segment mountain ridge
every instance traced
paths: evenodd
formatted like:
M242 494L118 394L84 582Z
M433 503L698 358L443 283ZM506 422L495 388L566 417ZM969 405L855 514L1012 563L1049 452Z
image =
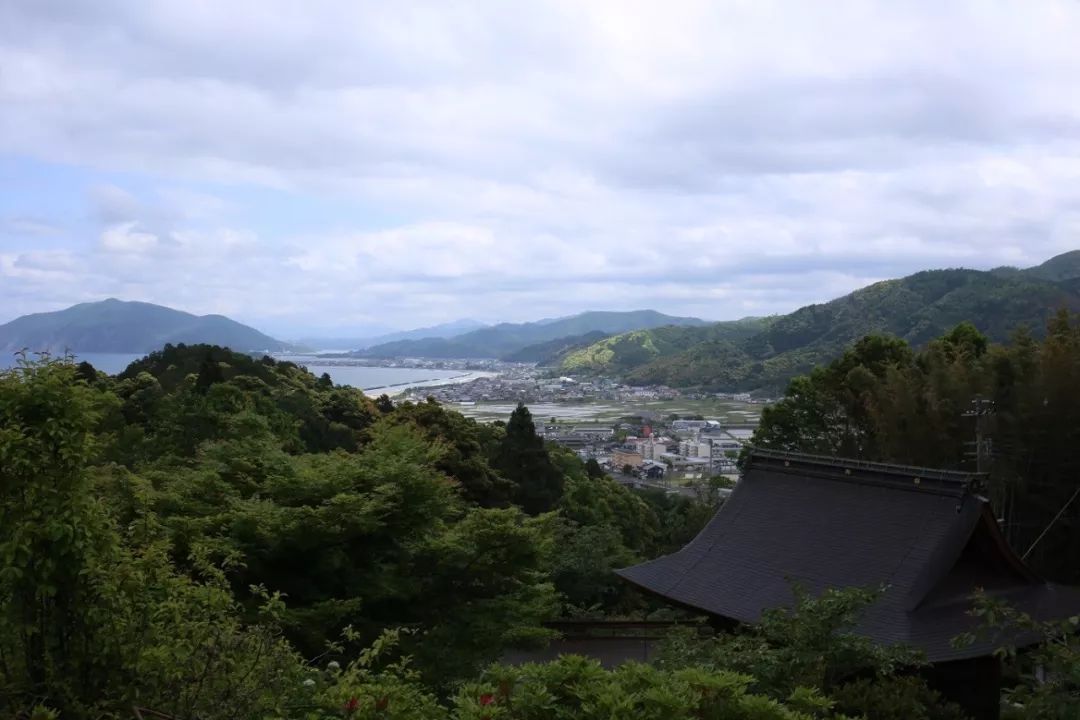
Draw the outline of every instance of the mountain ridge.
M503 358L529 346L598 331L610 334L665 325L708 325L707 321L696 318L672 316L652 310L631 311L589 311L570 316L523 323L500 323L450 338L429 338L385 343L352 354L357 356L372 357L484 358Z
M697 328L619 334L565 356L560 371L616 375L634 384L662 384L727 391L778 390L793 377L835 357L846 345L869 333L888 333L919 346L968 319L993 340L1002 340L1023 324L1039 335L1050 315L1061 307L1080 311L1080 251L1071 251L1030 268L998 268L987 271L960 269L927 270L904 277L878 282L827 302L809 305L788 314L767 319L761 331L744 338L706 337L707 331Z
M219 314L196 315L157 304L109 298L101 301L82 303L57 311L24 315L0 326L0 351L11 352L22 350L59 352L142 353L159 349L166 344L192 344L203 343L227 347L244 352L272 352L296 350L296 346L273 338L251 327Z
M303 345L311 347L353 351L365 349L376 345L403 340L415 340L431 338L449 338L486 327L487 324L469 318L465 318L444 323L407 330L388 331L370 335L342 336L313 336L300 338L298 342Z

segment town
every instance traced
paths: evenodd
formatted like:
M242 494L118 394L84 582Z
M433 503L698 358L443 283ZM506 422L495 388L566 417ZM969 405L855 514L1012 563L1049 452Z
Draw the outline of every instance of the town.
M736 460L758 424L757 410L736 409L740 406L761 405L770 401L745 394L724 394L682 391L666 386L630 386L606 377L546 377L542 369L529 365L501 363L497 374L463 383L407 389L401 398L415 403L431 399L477 419L491 419L521 403L532 408L537 435L575 451L584 461L594 460L620 483L638 488L650 487L680 494L697 495L718 482L729 487L737 478ZM722 401L732 404L725 415L714 417L682 407Z

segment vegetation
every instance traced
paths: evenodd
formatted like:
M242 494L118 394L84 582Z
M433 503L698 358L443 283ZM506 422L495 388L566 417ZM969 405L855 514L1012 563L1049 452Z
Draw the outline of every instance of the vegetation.
M272 338L252 328L220 315L198 316L157 305L108 299L100 302L78 304L61 311L23 316L0 326L0 351L39 350L75 351L93 353L139 353L157 349L168 343L207 343L230 347L243 351L280 351L294 349L291 345Z
M608 333L596 330L583 334L557 338L552 340L530 345L503 356L502 360L509 362L534 363L546 367L559 365L564 357L572 352L585 348L608 337Z
M1080 717L1080 635L1077 631L1080 618L1074 617L1055 622L1039 621L984 593L977 595L972 614L983 621L979 632L957 638L955 642L961 646L972 641L976 635L990 636L1000 644L999 656L1006 660L1006 666L1017 682L1006 689L1003 700L1003 717L1009 720L1031 718L1058 720ZM1016 648L1016 638L1020 634L1040 640L1034 648L1022 653Z
M656 515L649 502L594 472L571 453L543 446L523 406L503 425L481 425L431 403L395 405L312 375L291 363L252 358L212 346L165 346L113 378L64 360L27 360L0 375L0 626L0 715L6 716L42 697L69 717L90 717L136 703L185 717L262 717L297 699L273 689L301 685L304 657L319 657L330 647L347 659L391 628L406 628L400 643L425 686L443 693L513 646L549 638L541 622L567 612L640 608L642 601L614 580L610 570L655 554Z
M1024 270L1002 269L985 272L958 269L921 272L901 279L880 282L825 304L808 306L784 316L771 319L747 337L731 337L729 324L698 328L666 328L660 331L616 335L565 357L563 370L622 374L629 382L726 391L778 390L791 379L837 357L849 345L867 334L891 334L919 347L961 322L969 321L994 341L1005 341L1016 327L1026 326L1038 332L1058 308L1080 309L1080 251L1052 258L1041 266Z
M1073 399L1080 396L1080 322L1063 310L1049 322L1042 342L1020 330L1008 345L992 345L973 325L965 323L916 352L900 339L868 335L832 363L792 382L781 401L765 409L753 445L942 468L977 469L972 452L977 430L990 442L982 447L985 469L992 467L991 499L997 513L1004 517L1003 531L1010 543L1047 577L1069 583L1080 582L1080 570L1071 560L1080 550L1080 504L1073 502L1080 459L1080 411ZM977 418L965 415L976 409L991 412ZM975 408L976 398L986 403Z
M953 718L957 715L914 675L919 659L901 648L876 648L850 632L860 611L874 596L858 589L800 598L794 610L767 613L759 628L709 637L684 633L674 638L658 663L608 670L579 657L513 668L490 664L508 648L547 640L544 621L561 616L624 615L648 610L648 601L614 578L610 570L676 549L693 537L715 510L715 496L700 501L629 491L564 449L546 446L536 437L527 408L519 407L505 423L482 425L436 405L375 401L289 363L257 360L212 346L167 346L112 378L63 359L24 360L0 378L0 717L131 718L136 707L184 720L374 718L743 718L750 720ZM878 432L877 404L852 401L853 388L923 377L916 402L958 398L988 376L1003 398L1016 397L1015 443L1039 442L1038 451L1066 453L1076 421L1051 436L1025 412L1068 413L1080 330L1061 317L1042 344L1024 338L1009 348L992 347L971 327L962 327L918 355L896 340L867 339L840 365L813 375L805 398L796 392L771 412L761 438L801 447L821 442L785 419L821 401L845 431L824 424L830 442L849 443L848 433L860 434L868 448L900 448L903 435ZM1023 673L1009 700L1053 718L1075 711L1075 645L1067 626L1051 628L995 608L983 613L988 632L1025 623L1047 636L1037 659L1056 680L1047 689ZM1047 535L1052 551L1068 558L1068 540Z
M567 355L562 361L562 368L569 372L600 373L622 373L664 357L675 355L703 343L722 345L731 345L756 335L768 326L770 319L748 318L738 321L717 323L699 327L683 327L669 326L660 328L636 330L605 339Z
M625 312L588 312L561 318L525 323L504 323L479 329L450 338L432 338L385 343L366 349L358 354L376 357L495 358L505 357L531 346L552 341L564 342L569 338L596 331L608 334L669 325L688 326L705 325L705 321L694 318L674 317L650 310Z

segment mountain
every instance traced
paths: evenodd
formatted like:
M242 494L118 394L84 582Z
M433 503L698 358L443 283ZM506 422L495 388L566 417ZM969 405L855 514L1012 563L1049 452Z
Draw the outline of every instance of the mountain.
M503 357L500 359L509 362L536 363L543 366L553 366L561 364L563 358L569 353L589 346L609 336L606 332L597 330L585 334L559 338L553 340L531 345Z
M597 331L610 334L668 325L699 326L709 324L700 319L670 316L651 310L623 312L597 311L527 323L504 323L476 330L450 338L427 338L419 340L405 340L381 344L361 351L356 355L374 357L482 358L499 358L508 356L528 346Z
M708 325L687 327L670 326L632 331L607 338L588 346L567 354L562 360L561 367L565 372L586 373L623 373L663 357L674 355L703 343L712 342L738 342L760 333L773 320L769 318L746 318L741 320L720 322Z
M1080 278L1080 249L1056 256L1038 266L1020 271L1030 276L1051 281L1059 281Z
M792 313L762 321L763 327L740 339L722 333L708 337L709 328L673 328L613 336L565 357L560 368L566 372L611 373L637 384L666 384L678 387L700 387L715 390L780 390L790 378L834 357L855 340L869 333L888 333L920 346L963 321L970 321L993 340L1004 340L1021 325L1039 334L1050 316L1060 308L1080 309L1080 252L1071 252L1028 269L1001 268L990 271L955 269L926 271L898 279L879 282L829 302L807 306Z
M155 304L108 299L104 301L78 304L61 311L26 315L0 326L0 351L13 352L26 348L32 351L49 350L53 352L72 351L98 353L146 353L160 348L168 343L205 344L225 346L238 351L283 351L297 348L266 335L252 328L220 315L198 316Z
M483 323L470 319L461 319L445 323L404 331L388 331L373 335L361 335L349 337L302 337L299 342L308 347L359 350L380 344L402 340L416 340L430 338L449 338L488 326Z

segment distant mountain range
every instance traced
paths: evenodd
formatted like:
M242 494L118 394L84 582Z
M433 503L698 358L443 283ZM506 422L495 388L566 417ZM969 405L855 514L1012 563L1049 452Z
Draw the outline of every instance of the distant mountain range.
M108 299L103 301L79 304L60 311L26 315L0 326L0 352L14 352L20 350L62 352L66 350L88 353L144 353L159 349L166 344L212 344L246 352L275 352L293 350L297 347L268 336L250 327L220 315L198 316L155 304Z
M613 374L637 384L665 384L678 387L699 387L717 391L778 390L791 378L835 357L854 341L869 333L889 333L919 346L963 321L970 321L993 340L1004 341L1018 326L1027 326L1035 335L1043 332L1047 319L1060 308L1080 309L1080 250L1057 256L1033 269L1001 268L988 271L957 269L924 271L904 278L880 282L826 303L804 307L787 315L686 328L668 327L619 334L565 354L558 364L562 372Z
M110 299L76 305L61 311L26 315L0 326L0 351L11 352L25 348L34 351L101 353L142 353L157 350L169 343L221 345L242 352L302 352L311 347L342 348L344 343L377 343L374 347L357 349L350 355L367 357L488 358L514 357L519 362L536 362L550 358L554 363L568 352L586 346L609 335L633 329L657 327L662 325L705 326L706 320L670 316L650 310L626 312L588 312L577 315L526 323L487 326L473 320L461 320L434 326L386 334L375 338L306 338L302 346L281 341L221 315L198 316L159 305Z
M387 332L369 336L337 337L304 337L299 339L298 343L308 347L320 349L351 350L360 350L381 344L403 340L416 340L430 338L449 338L488 326L484 323L470 319L462 319L433 326L404 331Z
M791 378L837 356L854 341L868 333L889 333L919 346L966 320L995 340L1004 340L1021 325L1041 334L1049 317L1061 307L1080 311L1080 251L1072 251L1029 269L1003 267L988 271L960 269L932 270L874 284L826 303L807 306L786 315L714 323L647 310L624 312L595 312L525 323L505 323L477 328L475 321L464 321L387 335L391 339L349 354L364 357L495 358L549 365L564 373L614 375L637 384L659 384L727 391L778 390ZM171 343L220 345L247 352L285 352L302 350L221 315L198 316L154 304L111 300L77 305L62 311L24 316L0 326L0 351L39 350L114 353L145 353Z
M573 344L575 338L594 332L608 334L673 325L693 327L707 325L706 321L695 318L670 316L651 310L625 312L603 311L587 312L571 316L524 323L503 323L479 329L449 338L432 337L415 340L402 340L380 344L358 351L355 355L367 357L479 358L510 358L529 346L556 341Z

